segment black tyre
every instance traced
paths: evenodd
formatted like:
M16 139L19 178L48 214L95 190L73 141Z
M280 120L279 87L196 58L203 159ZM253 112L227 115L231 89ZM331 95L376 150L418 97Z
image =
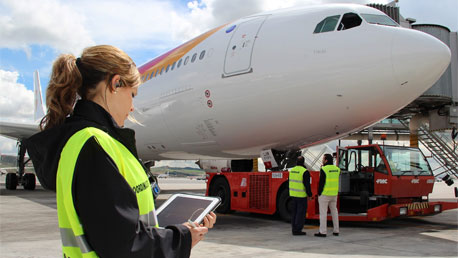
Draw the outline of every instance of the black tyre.
M277 211L283 221L290 222L291 220L292 204L292 200L289 195L289 190L288 188L284 188L281 192L278 198L277 203Z
M216 208L216 212L223 213L229 213L230 211L230 201L231 197L229 184L227 182L225 178L216 178L212 186L210 193L211 196L217 196L221 198L221 203L217 209Z
M23 185L24 189L29 190L34 190L36 186L36 178L34 174L30 173L25 173L23 179Z
M5 184L6 189L11 190L15 190L17 188L18 182L18 178L16 174L14 173L9 173L6 175L6 179Z

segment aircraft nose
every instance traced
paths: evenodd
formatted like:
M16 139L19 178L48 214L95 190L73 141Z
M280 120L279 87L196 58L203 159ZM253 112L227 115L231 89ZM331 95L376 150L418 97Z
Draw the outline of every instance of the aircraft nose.
M440 77L447 68L451 59L451 53L449 48L440 40L428 34L412 29L402 29L394 36L392 48L392 62L395 76L397 81L401 87L421 94L432 86Z

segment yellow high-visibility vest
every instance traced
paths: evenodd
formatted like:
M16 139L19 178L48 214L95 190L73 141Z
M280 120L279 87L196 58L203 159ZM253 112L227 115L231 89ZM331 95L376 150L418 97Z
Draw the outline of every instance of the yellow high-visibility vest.
M72 184L73 176L77 159L82 148L88 139L94 136L98 143L114 162L122 176L123 176L136 194L137 201L139 209L139 217L148 227L158 227L157 219L155 211L153 195L149 180L142 166L134 155L121 143L100 129L89 127L77 132L69 139L62 150L57 172L56 194L57 202L58 219L62 242L62 249L64 256L73 258L82 257L86 258L98 257L87 242L83 229L73 203L72 190ZM93 211L96 212L104 212L102 211Z
M334 165L327 165L320 168L325 172L326 176L326 181L323 190L322 195L331 196L337 196L338 194L339 186L339 182L340 168Z
M295 197L307 197L304 184L303 181L303 176L306 171L305 167L300 166L296 166L290 170L289 175L289 192L290 196Z

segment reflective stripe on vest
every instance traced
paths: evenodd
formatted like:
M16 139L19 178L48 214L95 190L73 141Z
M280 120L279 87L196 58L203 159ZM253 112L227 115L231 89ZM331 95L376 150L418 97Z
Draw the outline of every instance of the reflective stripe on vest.
M307 197L304 184L303 181L303 176L306 170L304 167L300 166L295 166L297 167L292 168L289 173L289 192L290 196L295 197Z
M337 196L338 194L339 186L339 182L340 168L334 165L327 165L320 168L325 172L326 176L326 181L323 190L322 195L331 196Z
M147 176L142 166L133 154L122 144L101 130L92 127L88 127L77 132L69 139L62 150L58 166L57 175L56 193L58 217L59 226L61 234L64 256L69 257L98 257L87 242L83 229L74 206L72 194L72 181L76 163L80 152L87 140L93 137L115 164L119 172L131 187L136 196L139 209L139 218L148 227L158 227L157 220L154 206L154 202L152 190ZM96 212L104 212L102 211L93 211Z

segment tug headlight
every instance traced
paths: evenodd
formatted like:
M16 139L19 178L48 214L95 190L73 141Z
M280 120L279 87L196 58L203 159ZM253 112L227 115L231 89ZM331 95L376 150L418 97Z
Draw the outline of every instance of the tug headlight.
M407 207L402 207L399 209L399 213L402 217L402 215L407 215L407 211L408 211Z
M438 213L441 212L441 205L439 204L435 204L434 207L434 212Z

